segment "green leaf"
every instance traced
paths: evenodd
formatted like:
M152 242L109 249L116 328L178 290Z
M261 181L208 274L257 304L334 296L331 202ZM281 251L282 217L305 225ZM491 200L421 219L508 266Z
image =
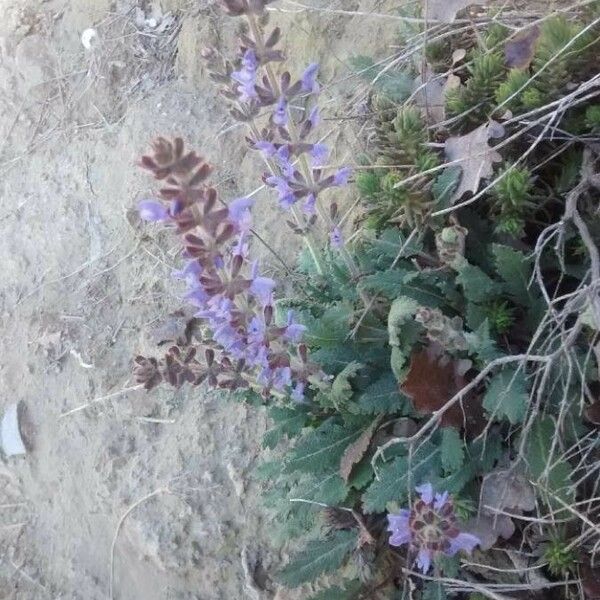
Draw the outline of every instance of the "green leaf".
M392 373L387 373L379 379L368 386L360 396L356 408L357 412L364 414L371 414L394 413L403 410L409 405L408 400L399 390L397 381Z
M341 303L327 308L321 316L317 318L311 317L305 314L301 315L303 322L307 327L305 334L305 339L311 346L315 345L321 347L335 346L341 344L343 344L349 332L349 327L350 317L353 310L351 306Z
M352 362L345 367L335 378L331 386L330 397L335 407L338 407L347 403L354 393L351 385L350 380L355 377L363 366L361 363L356 362Z
M444 586L439 582L431 581L426 583L423 590L422 596L422 600L447 600L447 597Z
M452 166L444 169L434 182L431 189L436 205L437 210L447 208L452 205L452 196L460 180L462 169L457 166Z
M337 467L336 470L313 477L303 478L289 491L289 498L295 498L300 497L304 499L331 505L336 505L344 501L347 495L349 490L340 476Z
M504 282L504 286L512 299L517 303L526 307L532 305L536 300L537 296L530 285L533 271L532 259L528 259L523 253L506 246L495 244L491 247L495 258L496 270Z
M474 332L465 332L465 337L467 342L469 354L475 355L481 364L484 365L500 357L501 354L497 347L495 342L491 337L489 323L486 318Z
M294 447L286 461L285 472L303 471L317 474L332 470L338 467L342 454L348 446L358 439L364 428L360 427L344 427L329 419L318 428L306 434Z
M337 531L325 540L314 540L309 542L303 551L296 555L277 575L277 581L289 587L298 587L304 583L313 581L323 574L333 572L340 568L357 543L356 533L352 531Z
M442 465L445 471L449 473L457 471L462 467L464 460L464 445L458 431L452 427L446 427L442 430L441 455Z
M330 587L321 591L316 594L309 597L308 600L355 600L361 591L362 585L359 580L344 583L342 587L338 586Z
M559 444L555 444L553 449L554 439L559 434L554 420L547 416L537 420L533 425L526 441L526 449L525 453L529 472L533 480L538 481L541 488L548 492L541 495L547 498L548 504L557 509L564 509L563 505L557 498L568 505L573 502L574 496L571 484L572 466L560 456Z
M269 415L274 421L274 426L266 432L263 438L263 446L267 448L274 448L283 437L293 437L300 433L306 423L307 417L306 409L302 407L293 408L275 407L269 408Z
M375 480L363 495L363 507L366 512L384 512L388 503L393 501L401 503L406 501L411 488L421 483L432 472L439 472L440 463L439 450L430 444L424 444L420 450L415 453L410 464L406 456L400 456L382 466L378 471L379 479Z
M385 95L391 100L397 102L401 102L407 99L412 92L413 84L413 78L407 73L396 70L388 70L382 72L386 65L384 64L377 65L372 58L364 55L358 55L350 58L349 61L354 70L359 74L361 78L370 84L377 90Z
M494 297L498 291L498 284L491 279L482 269L469 263L466 260L455 266L458 273L456 280L462 287L466 299L472 302L479 303L490 299Z
M392 270L381 271L367 276L362 279L362 284L365 289L376 294L381 294L391 299L397 297L403 284L404 278L408 272L407 271L394 269Z
M498 417L506 417L512 425L521 423L526 415L529 399L527 384L522 370L518 370L515 368L506 368L492 378L483 399L483 406L489 414Z
M420 306L417 301L407 297L402 296L395 299L391 306L388 316L388 325L389 343L393 346L400 346L401 340L399 330L406 321L413 320L414 315Z

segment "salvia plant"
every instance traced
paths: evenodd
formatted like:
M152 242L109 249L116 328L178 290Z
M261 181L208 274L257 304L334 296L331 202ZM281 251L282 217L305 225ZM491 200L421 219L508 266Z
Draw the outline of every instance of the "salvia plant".
M135 376L142 386L201 384L237 392L237 397L267 410L273 424L263 440L271 458L255 472L265 483L265 508L277 524L276 540L297 551L274 577L282 586L303 588L306 599L595 598L598 594L598 519L600 319L600 185L597 50L600 31L597 2L533 22L511 14L489 20L442 22L428 29L412 12L403 52L381 71L374 60L359 56L350 61L363 78L370 110L365 119L363 153L353 167L328 167L332 150L319 141L319 69L316 63L286 68L279 28L268 27L268 0L221 0L226 14L247 20L237 56L224 58L214 47L204 51L213 79L229 104L231 117L246 127L245 141L265 165L262 181L290 227L306 244L296 269L303 276L284 285L264 275L252 256L251 199L245 196L221 202L209 183L212 167L179 139L158 138L140 164L162 183L157 198L139 203L141 219L162 223L180 237L182 266L173 276L183 281L198 324L196 334L158 357L136 357ZM353 186L363 199L350 232L344 225L341 188Z

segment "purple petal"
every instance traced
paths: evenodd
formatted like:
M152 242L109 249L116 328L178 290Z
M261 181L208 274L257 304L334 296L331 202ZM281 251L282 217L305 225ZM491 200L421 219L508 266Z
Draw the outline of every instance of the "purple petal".
M273 379L273 387L277 390L282 390L287 386L291 385L291 371L290 367L283 367L275 369Z
M247 49L244 54L242 60L242 64L245 69L252 71L256 71L258 67L258 62L256 54L253 49Z
M252 294L259 299L263 305L268 303L270 299L273 290L276 284L275 281L269 278L258 276L253 279L250 288Z
M260 140L254 143L254 147L264 153L266 156L271 157L275 155L277 151L275 146L273 143L266 141Z
M429 571L431 564L433 555L433 551L423 548L419 550L416 561L418 567L425 575Z
M304 402L305 398L304 394L305 386L305 382L297 382L293 390L291 395L291 399L295 402L300 403Z
M446 503L449 497L449 493L446 491L442 493L436 493L434 499L434 509L436 510L440 510Z
M421 500L427 504L431 504L434 498L433 489L432 485L429 483L425 483L415 488L416 492L421 495Z
M331 246L338 249L342 247L344 243L343 237L341 232L339 228L335 227L330 233L330 240Z
M459 533L456 537L451 540L451 544L447 554L453 557L458 551L463 550L467 552L467 553L471 553L476 546L481 544L480 539L474 535L467 533Z
M283 97L281 97L278 102L275 109L273 116L273 122L277 125L282 127L286 125L288 120L287 107L287 100Z
M302 91L305 92L317 92L319 88L316 79L317 73L318 75L319 65L316 63L311 63L306 69L301 77Z
M243 197L234 200L228 204L229 217L233 224L240 230L245 231L249 230L252 220L250 209L254 203L254 199Z
M303 212L308 215L312 215L316 213L316 199L315 195L311 193L307 197L303 203L302 208Z
M402 510L397 514L388 514L388 526L387 530L392 534L389 539L389 544L393 546L400 546L410 542L412 538L412 532L409 523L409 519L410 511L406 510Z
M318 144L314 144L310 153L314 167L320 167L324 165L327 161L329 154L329 149L327 145L320 143L316 143Z
M343 167L336 172L334 176L334 186L342 186L346 185L350 176L352 172L349 167Z
M165 221L169 219L169 213L166 207L160 202L152 200L147 200L139 202L138 207L139 214L141 219L152 222Z

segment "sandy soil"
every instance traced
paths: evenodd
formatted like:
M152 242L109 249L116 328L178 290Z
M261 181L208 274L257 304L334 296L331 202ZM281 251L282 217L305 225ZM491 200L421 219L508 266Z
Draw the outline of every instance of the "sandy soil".
M226 51L234 49L237 21L222 18L212 0L46 0L0 0L0 413L10 403L20 401L27 407L29 454L0 461L0 599L197 599L294 597L271 586L267 576L285 557L285 549L272 547L260 502L259 484L252 478L267 418L218 394L196 391L131 392L131 355L152 348L152 331L181 303L168 275L178 261L175 240L140 223L131 207L151 192L151 182L133 164L154 134L179 134L201 149L217 167L217 185L226 199L256 188L261 164L239 144L243 133L232 125L207 78L198 53L209 42ZM346 60L353 51L382 57L391 54L397 26L393 20L318 12L284 0L274 17L289 32L284 43L298 68L310 59L323 62L323 80L342 82L327 89L324 97L345 101L356 91L357 80L347 80ZM257 226L283 259L292 262L298 248L265 194L258 204ZM372 0L304 0L309 7L385 12L395 3ZM357 146L351 124L338 129L334 121L327 141L344 149L338 160L347 160ZM81 33L92 26L98 32L89 51L82 46ZM255 247L268 265L278 264L264 247Z

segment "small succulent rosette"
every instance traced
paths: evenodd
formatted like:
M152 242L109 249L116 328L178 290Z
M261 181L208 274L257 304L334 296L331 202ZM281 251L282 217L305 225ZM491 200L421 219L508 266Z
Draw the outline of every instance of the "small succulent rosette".
M440 555L453 556L462 549L470 554L480 541L477 537L469 533L461 531L455 511L452 498L448 492L434 493L431 483L426 483L414 489L421 495L414 503L411 509L403 509L398 514L388 514L388 530L391 534L389 540L390 545L398 547L409 545L409 555L415 555L417 567L424 573L428 572L434 559Z

